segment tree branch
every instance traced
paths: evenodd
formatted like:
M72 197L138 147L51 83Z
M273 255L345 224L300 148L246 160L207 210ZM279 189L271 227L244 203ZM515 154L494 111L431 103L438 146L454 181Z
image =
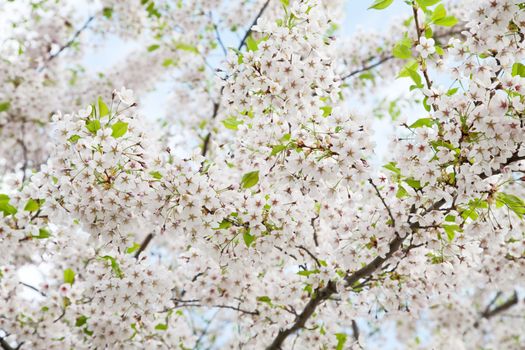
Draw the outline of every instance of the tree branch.
M251 24L243 37L240 42L237 49L240 50L244 47L247 39L252 32L252 28L257 22L267 8L271 0L267 0ZM224 91L224 86L222 86L220 90L218 99L213 105L213 111L211 119L212 120L216 119L220 107L221 101L222 96ZM205 157L209 149L209 144L211 140L211 132L208 132L204 138L203 143L201 155Z
M38 70L40 72L47 66L45 65L54 59L58 56L65 50L73 45L73 44L80 35L85 29L87 29L91 22L95 19L95 15L91 15L86 21L83 26L76 31L72 37L67 43L60 47L60 48L56 53L49 56L45 64Z
M138 259L140 255L148 246L152 240L154 236L153 233L149 233L145 238L144 240L137 251L136 252L134 256L136 260L137 259Z

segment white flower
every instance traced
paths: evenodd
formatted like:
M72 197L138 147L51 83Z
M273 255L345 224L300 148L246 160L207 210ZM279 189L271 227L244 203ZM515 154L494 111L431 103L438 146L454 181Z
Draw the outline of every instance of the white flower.
M427 58L428 56L436 52L434 39L431 38L421 37L419 41L419 43L416 47L416 51L420 53L423 58Z
M118 97L121 101L123 103L127 105L131 105L135 103L135 99L134 97L133 90L124 88L123 86L120 90L115 90L114 92Z

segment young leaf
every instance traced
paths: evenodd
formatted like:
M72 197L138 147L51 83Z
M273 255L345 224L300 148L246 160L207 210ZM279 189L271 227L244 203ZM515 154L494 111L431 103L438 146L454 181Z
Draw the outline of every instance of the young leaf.
M0 112L2 112L7 111L10 107L10 102L8 101L4 101L6 102L0 102Z
M390 6L393 2L393 0L375 0L374 3L367 9L374 9L381 10L386 8Z
M501 192L496 195L496 204L500 207L504 205L518 216L518 218L523 219L525 212L525 202L520 198L514 195Z
M24 208L25 211L34 212L38 211L40 208L40 204L38 200L33 200L35 199L30 198L26 204Z
M409 126L409 128L432 127L434 123L434 120L431 118L420 118Z
M514 63L512 67L512 76L516 76L525 77L525 65L524 65L521 63Z
M118 121L111 126L112 130L112 132L111 136L115 138L118 138L123 136L127 132L128 128L128 123L122 122L123 121Z
M101 117L105 116L109 114L109 109L108 107L102 99L100 96L98 99L99 112L99 116Z
M148 52L152 52L160 48L160 45L156 44L155 44L148 46L147 49Z
M444 16L446 17L440 18L435 20L434 23L435 24L440 26L451 27L458 23L458 19L456 17L452 16ZM439 51L438 54L440 54Z
M0 212L2 212L4 216L5 217L11 215L13 215L17 213L17 209L13 206L9 204L10 198L10 197L4 194L0 194Z
M241 180L241 187L245 189L250 188L254 186L258 183L259 179L259 171L257 170L258 171L254 171L244 174Z
M242 120L238 120L236 117L232 116L231 116L222 121L222 123L227 129L234 130L238 130L238 125L244 124Z
M87 130L94 134L96 134L96 133L101 127L100 121L95 119L96 120L91 120L86 123L86 126Z
M244 231L243 235L243 239L247 247L249 248L254 241L255 240L255 236L251 235L249 229L248 229Z
M72 269L68 268L69 269L64 270L63 276L64 282L65 283L73 284L75 280L75 273Z
M337 333L335 334L337 341L336 350L343 350L344 348L344 346L347 340L347 334L343 333Z

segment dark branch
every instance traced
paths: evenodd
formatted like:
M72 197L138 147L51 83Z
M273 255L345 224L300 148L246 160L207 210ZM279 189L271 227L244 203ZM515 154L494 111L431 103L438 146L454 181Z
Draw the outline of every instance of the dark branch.
M46 63L50 62L58 56L65 50L73 45L73 44L80 35L90 24L93 21L95 17L96 16L92 15L86 21L83 26L76 31L72 37L67 43L60 47L60 49L55 53L49 56ZM45 65L38 70L41 71L45 68Z
M134 256L137 260L138 259L140 255L148 246L152 240L154 236L152 233L149 233L144 240L137 251L136 252Z
M239 44L237 49L240 50L244 47L247 39L252 32L252 26L256 25L257 21L262 15L268 6L271 0L267 0L249 27ZM222 86L220 90L218 99L213 105L213 112L211 117L211 121L212 120L216 119L219 111L221 100L224 90L224 86ZM201 154L202 156L206 156L209 149L209 144L211 140L211 132L208 132L206 136L205 136L203 140L203 144Z
M247 39L252 32L252 27L256 25L258 20L262 15L268 6L271 0L267 0L253 21L243 37L237 49L241 50L245 44Z
M375 63L361 68L351 72L341 78L341 80L345 80L350 78L356 75L375 68L380 65L394 58L394 56L387 56L380 59L380 60Z

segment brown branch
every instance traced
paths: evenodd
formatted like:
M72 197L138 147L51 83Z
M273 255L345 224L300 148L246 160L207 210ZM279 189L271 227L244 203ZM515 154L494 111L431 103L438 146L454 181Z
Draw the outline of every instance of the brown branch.
M240 50L244 47L247 39L252 32L252 27L256 24L258 20L262 15L268 6L271 0L267 0L249 27L239 44L237 49ZM224 90L224 86L222 86L220 90L218 99L213 105L213 110L212 114L211 119L212 120L216 119L220 108L221 100ZM211 132L208 132L204 138L203 143L201 155L205 157L209 149L209 145L211 140Z
M359 329L356 321L353 319L351 322L352 329L353 333L353 336L356 342L357 341L359 340Z
M518 298L517 293L515 290L513 294L507 301L500 305L492 309L489 308L486 310L481 314L481 318L485 318L488 319L497 315L507 310L513 306L518 303Z
M386 62L394 58L395 57L391 55L382 58L377 62L373 64L369 65L353 71L347 74L340 79L343 80L343 81L352 77L360 73L373 69Z
M14 350L18 348L14 348L2 337L0 337L0 346L1 346L3 350Z
M134 256L136 260L137 259L138 259L140 255L148 246L152 240L154 236L153 233L149 233L145 238L144 240L137 251L136 252Z
M253 21L243 37L237 49L240 51L245 44L247 39L252 32L252 27L256 25L258 20L262 15L268 6L271 0L267 0Z
M395 219L390 209L385 200L381 194L379 190L372 180L373 179L368 179L369 183L373 186L375 190L377 195L380 199L383 205L386 209L392 221L392 226L395 226Z
M87 29L91 22L95 19L95 15L91 15L86 21L83 26L76 31L72 37L67 43L60 47L60 48L56 53L49 56L46 62L46 64L48 63L54 59L62 53L63 51L72 46L75 41L85 29ZM41 71L46 67L45 64L38 70Z

